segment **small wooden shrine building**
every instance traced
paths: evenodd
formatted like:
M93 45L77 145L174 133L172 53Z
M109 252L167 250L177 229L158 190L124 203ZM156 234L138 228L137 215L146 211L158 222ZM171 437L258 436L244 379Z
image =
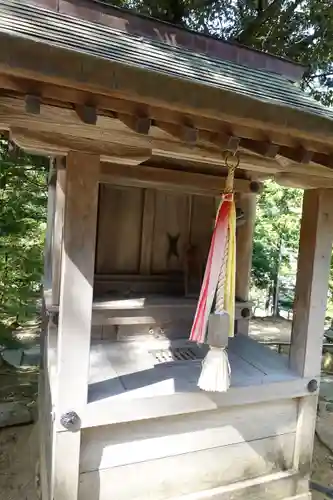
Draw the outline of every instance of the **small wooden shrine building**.
M50 156L48 231L46 247L44 353L40 382L41 474L42 500L283 500L310 500L308 481L311 465L321 361L321 351L333 233L333 113L302 93L298 85L304 69L288 61L203 36L87 0L0 0L0 127L20 149ZM248 294L256 194L266 178L305 189L290 360L247 337L251 309ZM218 200L225 184L226 161L239 161L235 183L239 223L237 231L236 334L228 346L232 375L230 391L219 394L204 393L197 388L202 352L187 341L198 296Z

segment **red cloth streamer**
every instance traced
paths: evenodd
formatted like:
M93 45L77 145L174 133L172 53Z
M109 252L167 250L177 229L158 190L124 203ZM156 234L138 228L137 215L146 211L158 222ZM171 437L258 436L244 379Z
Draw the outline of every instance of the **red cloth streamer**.
M225 249L227 242L229 226L229 215L233 205L233 194L224 194L217 214L206 266L202 285L195 315L189 339L197 343L205 343L207 335L208 318L211 312L217 288L220 271L223 264Z

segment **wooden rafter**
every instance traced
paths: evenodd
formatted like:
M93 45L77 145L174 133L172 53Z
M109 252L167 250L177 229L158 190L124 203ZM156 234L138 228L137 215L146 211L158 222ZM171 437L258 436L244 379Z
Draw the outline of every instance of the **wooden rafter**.
M12 136L20 147L43 154L66 154L71 148L109 157L113 163L116 157L122 157L125 163L126 149L130 148L129 163L133 163L132 157L140 156L134 163L141 163L142 152L136 155L135 151L150 150L150 154L143 154L148 158L153 154L182 159L187 148L187 157L196 162L197 155L210 163L223 164L223 152L241 150L252 152L259 157L254 163L254 170L260 170L259 158L274 159L277 155L285 157L299 166L304 165L304 175L319 175L314 164L308 165L309 161L329 168L333 168L333 154L317 144L311 144L309 148L304 145L278 144L257 135L256 139L237 135L220 127L214 131L200 128L185 115L182 122L178 119L178 124L154 119L144 114L143 110L136 114L122 113L116 110L104 110L88 104L77 104L67 103L48 101L47 105L37 93L29 93L17 98L6 96L0 97L0 123L3 127L11 130ZM214 121L207 126L218 126ZM295 164L290 164L290 169L296 169ZM124 154L119 153L120 148L124 148Z

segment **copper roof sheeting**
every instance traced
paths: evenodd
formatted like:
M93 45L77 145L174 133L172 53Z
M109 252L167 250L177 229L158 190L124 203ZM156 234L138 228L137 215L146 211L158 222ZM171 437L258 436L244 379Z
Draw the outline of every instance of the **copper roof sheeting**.
M110 61L152 72L217 88L247 97L258 101L295 109L332 120L333 112L304 93L297 85L292 83L285 77L267 71L250 68L227 61L216 59L179 47L141 37L101 25L45 9L22 1L8 0L0 0L0 31L16 37L20 37Z

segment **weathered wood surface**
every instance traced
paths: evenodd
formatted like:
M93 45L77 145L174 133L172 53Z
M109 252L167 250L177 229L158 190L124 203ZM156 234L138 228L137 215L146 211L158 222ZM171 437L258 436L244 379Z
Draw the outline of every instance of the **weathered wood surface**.
M236 296L239 300L248 301L249 299L250 276L252 265L252 258L253 236L256 213L256 195L251 195L239 194L236 201L237 207L244 212L244 222L237 228L236 241L236 261L237 265L236 278Z
M311 190L304 193L302 222L301 222L300 245L295 297L294 312L290 352L290 367L302 377L310 377L320 383L320 377L324 325L326 310L329 272L332 251L333 231L333 203L331 190ZM317 394L310 394L299 401L298 421L294 459L294 465L305 477L310 473L317 411Z
M53 223L55 216L55 196L54 173L54 162L50 161L49 165L48 186L47 214L47 227L45 236L44 253L44 275L43 280L44 288L50 287L52 282L52 256L53 228Z
M152 460L104 469L98 471L81 474L80 479L79 500L104 500L109 499L111 495L119 500L129 500L133 498L133 490L137 500L145 500L150 497L156 500L167 500L176 496L199 492L203 490L229 484L235 482L286 470L291 469L295 437L295 433L251 441L247 443L239 443L223 447L219 447Z
M89 3L83 3L79 4L74 0L59 1L55 0L33 0L29 3L42 5L48 9L93 22L98 22L115 29L165 42L174 46L179 45L200 53L205 53L213 57L218 57L251 67L275 72L296 81L300 79L304 71L304 67L291 61L278 58L270 54L253 50L244 46L231 45L223 40L200 33L188 31L171 24L167 24L152 18L138 16L129 10L115 8L111 5L105 5Z
M174 194L158 191L156 197L154 225L152 265L151 270L152 274L169 273L179 271L184 273L185 248L188 243L187 239L188 217L188 205L186 195Z
M147 187L174 192L193 194L191 195L214 196L221 195L225 186L226 178L225 174L216 172L217 176L206 173L193 173L181 170L172 169L155 165L141 165L139 169L129 165L115 165L107 163L101 163L101 169L100 182L107 184L113 184L138 187ZM235 178L234 188L236 192L250 193L254 190L262 191L262 183L252 183L248 180Z
M156 275L165 276L165 290L167 294L167 283L168 277L176 279L176 273L183 286L183 295L185 291L185 276L189 258L188 251L190 247L195 248L197 253L196 266L203 273L215 217L214 197L193 196L192 210L190 214L189 194L174 192L102 184L100 188L100 196L98 230L96 271L99 275L108 274L114 274L117 282L121 280L121 276L117 279L116 275L142 275L143 282L147 281L146 275ZM117 284L113 282L113 288L109 291L116 291ZM131 281L128 281L128 294L131 290ZM106 282L104 277L103 289L106 289ZM135 286L138 291L138 278ZM122 285L122 293L126 293Z
M153 248L153 235L154 231L155 211L155 205L156 191L152 189L144 189L143 197L144 196L142 220L141 244L140 255L140 273L149 275L151 271L152 256Z
M23 48L20 38L3 32L0 36L0 43L4 49L1 54L0 63L1 74L27 79L40 80L59 86L63 85L87 92L99 92L119 98L136 99L139 104L164 106L189 116L198 115L227 122L284 134L289 134L296 141L317 140L332 145L330 120L325 121L310 113L306 114L291 108L278 113L279 104L260 103L248 96L236 95L223 89L195 83L195 92L193 92L193 82L174 78L151 71L147 80L147 72L132 66L124 65L73 51L53 47L51 56L49 45L26 39ZM50 63L53 69L50 74ZM112 80L118 84L113 86Z
M58 428L64 430L59 421L62 415L69 411L75 411L80 417L87 403L87 393L93 290L95 239L96 228L99 166L99 157L73 152L67 157L66 168L66 204L65 208L60 299L58 332L57 373L57 389L55 401L55 423ZM77 500L80 444L80 432L57 432L54 439L54 500Z
M141 242L142 216L143 202L143 189L127 188L121 188L105 185L100 185L100 193L96 265L96 272L109 274L116 273L126 273L133 274L139 272L139 257Z
M264 438L294 433L296 429L297 405L296 400L283 400L278 402L244 406L243 412L233 408L187 415L182 415L118 425L85 429L82 434L80 466L80 471L85 472L143 462L215 448L223 447Z
M134 343L127 344L127 348L122 348L121 343L108 344L104 343L92 344L90 370L89 402L82 419L83 428L182 414L188 414L233 406L241 407L242 405L277 401L281 399L302 397L308 394L307 385L310 379L298 378L286 368L285 361L279 355L264 347L255 353L256 342L244 337L246 342L244 346L245 360L244 353L235 349L230 351L230 359L232 371L232 386L228 392L223 394L212 394L199 391L196 385L200 370L200 362L175 363L174 366L158 365L154 368L154 358L148 351L169 347L167 343L152 339ZM184 345L184 341L172 342L174 348ZM249 342L253 342L253 349L249 349Z
M328 282L333 236L333 203L332 199L333 190L305 190L304 197L299 249L300 248L298 265L292 333L291 353L290 357L291 367L297 371L300 375L318 377L320 374L322 345L327 298Z
M59 306L60 292L62 247L63 241L64 213L65 207L66 172L62 164L63 159L58 159L56 162L57 169L56 173L55 206L55 215L53 229L52 265L52 303Z

